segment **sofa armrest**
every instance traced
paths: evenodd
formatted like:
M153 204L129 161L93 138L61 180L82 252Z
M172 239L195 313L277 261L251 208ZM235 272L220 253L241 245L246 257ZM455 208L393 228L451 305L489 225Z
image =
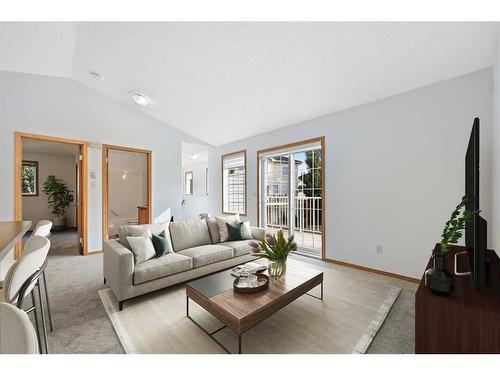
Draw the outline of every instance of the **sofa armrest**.
M264 240L266 231L265 232L265 228L255 227L251 227L251 232L253 239L260 241Z
M103 246L103 271L106 282L111 288L118 300L122 300L123 289L133 284L134 264L134 260L133 253L116 240L105 240Z

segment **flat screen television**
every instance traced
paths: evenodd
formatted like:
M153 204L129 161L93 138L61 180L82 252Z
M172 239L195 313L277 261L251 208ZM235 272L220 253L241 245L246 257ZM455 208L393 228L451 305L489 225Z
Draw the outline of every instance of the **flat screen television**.
M486 287L488 283L489 273L487 249L487 221L477 213L472 220L466 224L465 231L465 245L467 250L472 277L476 291L483 291ZM479 191L480 181L479 176L480 136L479 129L480 122L479 118L475 118L474 120L465 158L465 194L468 200L465 208L469 211L479 210Z

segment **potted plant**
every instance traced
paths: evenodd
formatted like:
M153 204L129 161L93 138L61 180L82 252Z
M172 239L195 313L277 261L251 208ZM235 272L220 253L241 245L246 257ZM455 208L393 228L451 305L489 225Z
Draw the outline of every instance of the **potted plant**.
M433 268L426 271L425 276L426 284L433 293L440 295L450 295L454 290L454 280L452 275L446 268L446 259L450 245L457 244L463 233L466 223L470 221L479 211L466 211L465 206L468 202L468 198L464 195L461 201L456 207L452 213L450 219L446 222L441 236L441 240L439 248L433 251L433 257L434 263Z
M270 278L281 280L285 277L286 271L286 262L289 253L296 250L297 248L293 235L289 236L287 240L285 240L282 229L275 234L277 235L266 234L265 238L260 242L253 241L249 243L252 248L252 255L260 257L267 258L269 262L268 268Z
M65 182L57 178L53 175L49 175L41 188L43 192L48 195L48 207L53 210L51 213L55 215L53 222L54 223L53 230L58 231L66 229L66 219L65 214L69 206L74 200L72 193L68 188Z

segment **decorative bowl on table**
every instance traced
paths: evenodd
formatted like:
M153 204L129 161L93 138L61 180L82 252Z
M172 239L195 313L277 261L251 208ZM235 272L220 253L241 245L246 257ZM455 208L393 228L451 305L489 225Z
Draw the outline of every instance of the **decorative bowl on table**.
M252 293L264 290L264 289L268 288L269 282L269 277L264 274L259 274L255 275L250 275L257 279L255 281L243 278L241 276L236 278L233 283L233 288L235 292L242 293Z

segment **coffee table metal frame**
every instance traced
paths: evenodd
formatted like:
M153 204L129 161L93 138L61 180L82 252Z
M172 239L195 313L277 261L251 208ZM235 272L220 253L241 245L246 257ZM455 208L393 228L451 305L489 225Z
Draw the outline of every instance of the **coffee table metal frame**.
M247 331L255 326L255 325L241 332L238 332L225 324L221 327L212 332L208 331L189 315L189 301L190 299L186 292L186 316L198 327L205 333L219 346L228 354L233 354L230 350L214 337L215 334L226 328L230 329L237 334L238 338L238 350L237 354L241 354L242 342L242 335ZM307 292L303 294L310 296L319 300L323 301L323 279L320 284L320 295L318 296ZM220 321L217 317L201 306L205 311L206 311ZM318 286L318 284L310 289L311 290ZM267 318L276 312L266 317ZM256 325L260 323L259 321ZM195 303L197 302L193 300ZM277 312L282 309L276 311Z

